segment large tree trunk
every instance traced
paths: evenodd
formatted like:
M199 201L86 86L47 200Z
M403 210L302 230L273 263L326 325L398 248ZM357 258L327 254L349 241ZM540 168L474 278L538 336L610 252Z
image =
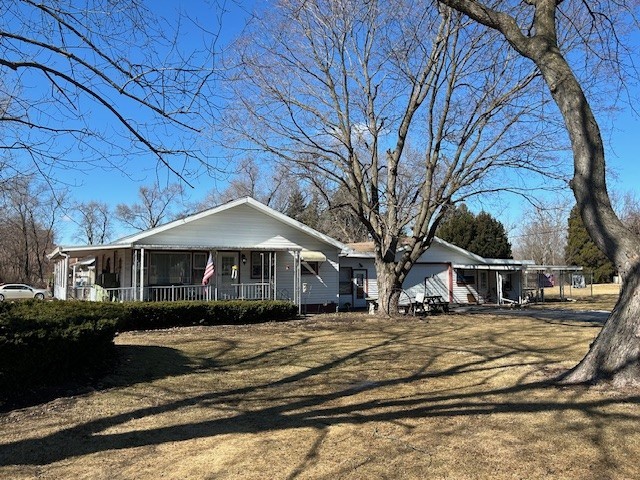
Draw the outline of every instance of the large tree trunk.
M640 239L623 225L613 210L606 187L604 147L595 117L577 80L559 50L551 48L546 50L535 58L561 111L571 139L574 161L574 175L571 184L584 224L590 236L599 248L614 262L623 281L622 291L616 306L585 358L563 378L565 382L580 383L585 382L594 383L600 380L611 380L618 385L640 382L639 350L640 346L640 297L639 293L640 253Z
M615 307L600 333L581 362L564 376L560 380L565 383L593 383L599 380L610 380L617 386L639 383L640 377L640 276L637 271L629 275L623 285L620 297Z
M376 258L376 267L378 291L378 314L382 316L392 316L397 314L399 310L399 306L400 294L402 290L402 282L399 278L396 272L396 263L386 262L382 259Z
M534 36L524 35L516 20L508 14L494 10L481 2L470 0L439 0L444 4L455 8L481 23L500 32L520 54L534 61L540 70L563 117L571 142L574 160L574 174L571 184L584 225L593 241L615 265L623 281L621 294L616 306L584 359L562 379L567 383L594 383L600 380L610 380L617 384L640 383L640 277L640 238L625 227L613 211L606 187L604 146L597 122L581 86L558 46L556 19L558 0L539 0L528 3L534 7L534 20L529 32L535 32Z

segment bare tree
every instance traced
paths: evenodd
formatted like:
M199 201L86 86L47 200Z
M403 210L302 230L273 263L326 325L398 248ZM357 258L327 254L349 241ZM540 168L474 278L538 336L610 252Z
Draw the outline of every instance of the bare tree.
M249 196L281 212L287 211L289 194L297 188L299 180L284 166L277 167L260 165L254 158L248 157L239 161L234 171L230 173L226 188L221 191L213 189L206 195L205 199L196 206L197 211L208 208L237 199L241 197Z
M52 195L47 185L37 182L33 176L16 176L7 182L6 187L0 194L0 263L1 281L10 281L46 285L51 271L46 255L53 248L55 236L54 226L62 213L62 206L65 202L63 194Z
M567 238L567 228L568 208L559 201L554 203L549 203L538 206L533 206L522 215L514 242L515 258L533 260L539 265L561 265L565 263L564 254Z
M186 15L176 13L176 21L160 17L138 0L116 2L97 0L43 2L32 0L5 0L0 7L0 73L0 123L2 130L1 150L12 153L23 171L36 172L54 181L57 168L76 168L81 160L83 170L92 167L116 167L124 170L132 157L140 161L147 155L182 178L188 177L187 162L197 157L194 143L205 118L208 122L212 114L213 82L216 76L215 52L220 20L212 9L207 27L215 26L213 30L199 29L197 40L193 34L185 41L185 28L193 23Z
M76 203L73 210L77 217L78 230L76 234L76 239L89 245L103 244L109 240L113 232L113 224L114 220L113 213L105 202L93 201L83 203Z
M505 41L450 10L408 0L375 1L365 0L335 0L319 1L281 0L259 15L248 29L246 42L240 43L233 105L224 123L236 148L246 147L280 159L318 188L330 208L337 202L348 207L364 226L374 243L381 314L391 314L397 309L398 291L413 265L431 243L436 227L447 207L468 197L504 189L521 192L522 178L513 177L508 188L503 180L510 168L526 169L537 174L547 169L546 146L552 143L539 128L536 116L545 111L545 97L531 94L541 88L537 71L508 49L498 47ZM407 233L400 258L400 239Z
M569 62L565 47L559 43L559 31L580 26L580 19L586 19L585 28L581 30L585 50L597 50L597 60L611 58L609 75L618 72L617 56L626 51L620 40L624 35L625 25L633 24L636 3L623 1L573 2L561 2L557 0L533 0L517 3L520 8L513 10L513 2L495 2L489 3L467 0L439 0L444 4L463 12L477 22L501 33L516 53L532 61L540 71L561 114L571 141L573 156L574 175L570 183L584 224L592 239L614 264L623 281L618 302L584 359L564 377L566 382L595 382L603 380L613 380L615 384L640 383L640 343L637 338L640 327L640 238L629 230L620 220L613 209L606 187L604 145L597 120L578 77Z
M640 200L634 195L630 193L626 193L622 199L622 203L620 212L620 216L623 222L627 227L631 231L637 235L640 235Z
M140 202L132 205L120 204L116 206L115 216L125 227L132 228L138 231L142 231L156 227L168 221L173 220L182 214L179 207L182 203L182 196L184 193L184 187L180 184L172 184L162 189L159 185L155 184L151 187L141 186L138 194Z

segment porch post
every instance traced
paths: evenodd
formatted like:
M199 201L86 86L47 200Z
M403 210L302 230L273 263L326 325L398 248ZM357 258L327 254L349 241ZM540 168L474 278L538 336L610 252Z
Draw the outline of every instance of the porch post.
M261 300L264 301L264 292L265 274L264 270L265 270L264 252L260 252L261 262Z
M68 300L68 277L69 259L69 255L63 253L64 259L56 263L57 269L57 278L54 282L54 296L57 292L60 297L56 297L62 300ZM58 287L59 291L55 292Z
M141 256L140 261L140 282L139 293L140 301L144 301L144 267L145 261L144 248L141 248L140 253Z
M137 293L137 287L138 265L138 250L133 250L133 262L131 276L132 280L131 285L133 291L132 294L132 300L136 301Z
M64 261L63 276L63 296L66 301L68 298L68 282L69 260L69 256L68 253L65 257Z
M272 298L273 300L277 300L277 252L273 252L273 262L274 266L273 271L273 294Z
M294 253L294 261L293 263L295 267L296 288L295 297L298 304L298 315L302 315L302 291L301 293L302 285L302 273L300 269L300 252L299 250Z

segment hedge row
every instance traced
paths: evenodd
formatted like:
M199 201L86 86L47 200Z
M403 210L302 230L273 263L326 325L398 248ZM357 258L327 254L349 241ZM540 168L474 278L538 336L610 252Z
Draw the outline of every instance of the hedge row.
M102 372L108 365L114 349L113 339L116 333L116 317L100 314L97 309L90 315L73 314L71 310L63 308L53 314L52 303L36 302L5 303L0 310L0 392L6 397L10 397L14 394L38 389L39 387L59 384L73 378L96 375Z
M98 374L108 365L114 350L113 340L117 331L157 329L196 325L214 325L245 324L288 320L297 316L297 307L291 303L278 301L258 302L227 301L221 302L111 303L81 302L56 302L27 301L11 303L0 303L0 395L34 389L47 385L54 385L79 376L90 376Z
M168 302L146 303L136 302L121 304L126 312L120 319L118 323L118 330L123 331L170 328L174 327L198 325L235 325L261 323L271 321L285 321L297 317L297 307L290 302L278 301L218 301L216 302Z

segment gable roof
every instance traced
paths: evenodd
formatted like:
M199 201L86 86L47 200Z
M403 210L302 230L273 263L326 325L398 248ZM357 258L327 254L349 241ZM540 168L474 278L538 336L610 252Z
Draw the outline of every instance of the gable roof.
M220 213L244 205L249 207L286 225L304 233L321 242L329 245L341 251L347 248L345 244L334 239L285 215L250 197L243 197L224 204L167 223L147 230L129 235L104 245L63 247L58 247L49 255L54 256L64 251L72 251L76 252L85 251L90 252L107 249L120 248L130 248L137 244L144 243L145 239L158 234Z
M533 261L525 260L502 259L486 258L469 251L461 247L459 247L438 237L434 237L431 243L439 245L454 252L463 257L468 258L471 264L500 265L514 266L529 265L534 263ZM350 250L343 252L344 256L360 258L374 258L374 242L367 242L351 243L347 245ZM397 249L401 252L404 247L402 245Z

